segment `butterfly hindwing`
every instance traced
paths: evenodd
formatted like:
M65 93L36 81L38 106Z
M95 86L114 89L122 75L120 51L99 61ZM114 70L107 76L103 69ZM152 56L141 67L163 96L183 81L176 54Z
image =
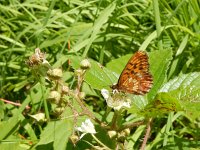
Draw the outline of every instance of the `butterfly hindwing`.
M153 79L152 76L149 71L148 55L143 51L138 51L132 56L126 65L119 78L117 85L114 85L113 88L118 90L119 91L125 92L138 95L142 95L148 92L151 88L153 83Z

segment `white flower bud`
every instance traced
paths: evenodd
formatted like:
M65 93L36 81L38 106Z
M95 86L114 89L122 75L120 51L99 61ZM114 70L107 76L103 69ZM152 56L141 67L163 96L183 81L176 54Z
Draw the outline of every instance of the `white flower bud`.
M63 74L61 69L56 68L54 69L49 69L47 73L50 78L58 80L58 79L62 78Z
M116 137L117 133L116 131L112 130L107 132L109 133L108 134L110 138Z
M80 62L81 69L86 69L84 70L91 68L91 65L88 59L85 59Z
M49 94L48 100L49 100L54 103L57 104L60 102L61 94L59 92L55 91L51 91Z
M70 89L69 88L68 86L62 86L62 93L67 94L68 94Z

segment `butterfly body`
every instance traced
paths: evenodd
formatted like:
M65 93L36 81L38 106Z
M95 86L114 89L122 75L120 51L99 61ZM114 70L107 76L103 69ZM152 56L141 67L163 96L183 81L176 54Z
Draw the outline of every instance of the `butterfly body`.
M148 93L151 88L153 83L153 79L152 76L149 71L148 55L143 51L137 51L130 59L126 65L120 76L117 84L112 86L111 88L114 90L117 90L122 92L129 93L137 95L142 95Z

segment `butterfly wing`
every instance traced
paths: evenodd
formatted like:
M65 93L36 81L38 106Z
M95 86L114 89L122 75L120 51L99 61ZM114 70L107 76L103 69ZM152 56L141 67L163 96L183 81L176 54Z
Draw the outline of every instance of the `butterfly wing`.
M142 95L148 92L151 88L153 83L153 79L152 76L149 71L149 67L148 58L147 54L143 51L138 51L131 57L121 74L119 78L118 82L116 86L114 86L117 90L121 91L138 95Z

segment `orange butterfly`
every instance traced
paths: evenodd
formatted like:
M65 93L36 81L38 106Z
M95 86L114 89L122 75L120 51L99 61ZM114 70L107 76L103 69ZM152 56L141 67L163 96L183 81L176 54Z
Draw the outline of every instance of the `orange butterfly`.
M116 90L124 92L138 95L142 95L147 93L151 89L153 82L153 78L149 71L149 67L148 58L147 54L143 51L138 51L132 56L126 65L120 76L117 84L112 86L111 88L114 90Z

